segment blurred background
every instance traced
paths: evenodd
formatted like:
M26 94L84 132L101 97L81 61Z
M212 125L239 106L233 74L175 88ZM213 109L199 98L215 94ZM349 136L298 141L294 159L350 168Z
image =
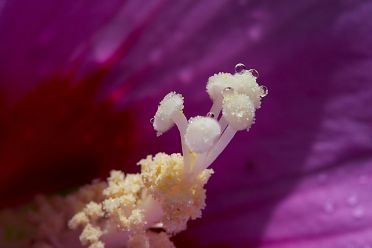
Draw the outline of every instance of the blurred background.
M211 105L204 88L208 77L218 72L234 72L234 64L241 63L260 72L258 82L269 87L269 95L264 99L255 124L248 133L240 132L213 166L215 173L208 184L207 205L202 219L191 222L188 229L174 239L178 247L372 247L372 1L352 0L327 1L305 0L294 1L220 0L199 1L133 0L72 0L54 1L0 0L0 208L12 208L29 202L37 194L53 194L71 191L98 178L106 178L110 169L120 169L126 172L138 172L137 161L148 154L181 151L176 129L157 138L149 121L163 96L174 89L185 96L185 112L188 117L206 114Z

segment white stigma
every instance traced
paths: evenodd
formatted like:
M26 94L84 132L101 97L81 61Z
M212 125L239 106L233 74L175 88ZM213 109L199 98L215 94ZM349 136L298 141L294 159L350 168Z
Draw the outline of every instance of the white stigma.
M254 119L255 113L255 108L249 96L241 94L232 94L225 97L223 101L223 116L232 127L236 130L241 130L249 128L252 124Z
M222 102L224 98L227 89L232 92L242 94L249 96L255 108L256 109L260 108L261 102L261 98L267 94L266 90L258 85L256 81L257 77L251 73L253 70L244 70L234 74L226 73L219 73L212 76L208 79L207 87L206 87L208 95L209 95L213 102L210 112L213 113L215 119L218 117L222 108Z
M196 116L198 117L191 118L187 127L185 137L185 141L188 147L193 151L198 153L202 153L206 151L212 147L215 143L218 138L221 134L221 130L220 126L216 120L212 118L208 117Z
M180 132L184 163L185 168L193 175L197 175L202 171L210 166L229 143L237 132L245 129L249 130L255 119L255 111L260 107L262 98L267 95L267 87L258 85L256 80L258 76L258 72L253 69L247 70L244 64L237 64L235 74L227 73L219 73L209 77L206 88L207 92L213 103L211 108L206 117L197 116L188 122L182 111L183 109L183 97L175 92L171 92L161 101L153 123L154 127L160 134L171 128L175 122Z
M249 97L253 104L255 108L256 109L260 108L261 102L261 98L265 93L262 87L259 86L256 81L256 78L250 71L246 70L242 73L238 73L234 74L234 82L232 86L231 86L234 90L234 92L242 94L249 96Z
M165 132L169 130L174 124L173 116L178 112L182 111L184 107L184 100L182 95L175 92L169 92L163 99L160 103L158 107L157 111L154 117L153 128L158 132L158 136Z
M223 90L226 88L231 87L232 83L233 83L234 79L233 75L229 73L223 73L221 72L217 74L212 75L214 76L209 77L206 89L207 89L207 92L212 100L222 102L223 98Z

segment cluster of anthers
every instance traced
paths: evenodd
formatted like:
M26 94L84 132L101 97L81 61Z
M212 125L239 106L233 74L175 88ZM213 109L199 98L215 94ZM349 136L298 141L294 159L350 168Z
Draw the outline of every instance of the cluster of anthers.
M91 201L69 220L69 227L73 229L81 229L80 242L91 248L112 247L175 247L169 238L176 233L184 230L189 219L201 218L201 211L205 206L206 193L204 187L214 170L208 168L229 143L238 130L248 130L254 122L256 109L260 108L261 100L267 93L267 89L263 86L259 86L256 81L258 74L254 69L247 70L243 64L238 64L235 68L236 74L224 73L219 73L209 77L206 89L213 102L211 109L206 116L198 116L187 119L183 113L184 103L183 96L175 92L168 93L160 103L154 117L151 121L158 135L168 131L175 123L181 135L182 154L171 154L159 153L154 156L149 156L138 163L141 167L141 174L125 174L119 171L112 171L105 188L102 191L102 198L99 202Z

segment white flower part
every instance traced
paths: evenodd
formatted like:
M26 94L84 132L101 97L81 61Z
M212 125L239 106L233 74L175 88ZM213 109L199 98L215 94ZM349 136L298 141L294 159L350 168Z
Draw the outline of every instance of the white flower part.
M167 131L174 125L174 121L172 120L172 116L178 111L182 111L184 107L184 99L182 95L175 92L169 92L163 99L160 103L154 118L153 126L156 131L160 134Z
M236 93L244 94L250 97L251 100L253 104L256 109L260 108L261 102L261 97L265 95L264 89L258 85L256 81L256 77L252 75L252 73L247 70L246 70L242 73L235 73L234 76L233 86L232 87Z
M221 134L221 130L220 126L216 120L212 118L208 117L196 116L198 117L191 118L187 127L185 137L185 141L188 147L194 152L201 153L206 151L215 144L216 141Z
M222 112L224 117L231 126L236 130L241 130L249 128L252 124L254 120L255 112L255 108L252 101L249 96L241 94L232 94L225 97L223 101L223 108Z
M225 88L232 87L232 86L234 79L233 75L229 73L223 73L221 72L217 74L212 75L214 76L209 77L206 88L209 95L212 100L222 102L223 98L223 91Z
M261 97L265 95L265 90L256 83L256 77L248 70L243 71L245 72L240 73L236 73L233 75L229 73L219 73L212 76L208 79L207 88L207 92L213 101L221 102L223 99L225 89L230 88L236 93L248 95L251 99L256 109L260 108L261 102Z

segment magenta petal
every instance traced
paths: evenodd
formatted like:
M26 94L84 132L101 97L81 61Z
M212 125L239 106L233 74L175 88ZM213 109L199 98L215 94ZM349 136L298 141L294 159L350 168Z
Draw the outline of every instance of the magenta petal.
M97 31L115 13L122 2L118 0L102 1L48 1L38 1L16 0L14 1L5 1L3 8L0 12L0 35L1 39L0 54L0 81L2 85L8 89L9 93L16 95L30 88L46 76L50 76L50 74L68 68L73 55L86 46L90 39Z
M372 99L372 75L370 69L372 65L372 28L369 13L372 9L372 4L347 5L342 8L328 8L332 15L320 4L315 8L307 7L297 18L291 19L292 29L285 29L284 22L281 32L273 33L266 41L265 45L270 52L270 62L265 63L267 72L263 74L261 81L268 83L270 93L257 116L257 122L248 135L240 134L215 166L216 174L210 183L208 206L204 218L190 229L190 233L183 236L187 240L200 240L195 244L215 246L223 244L228 247L370 247L372 243L372 166Z

